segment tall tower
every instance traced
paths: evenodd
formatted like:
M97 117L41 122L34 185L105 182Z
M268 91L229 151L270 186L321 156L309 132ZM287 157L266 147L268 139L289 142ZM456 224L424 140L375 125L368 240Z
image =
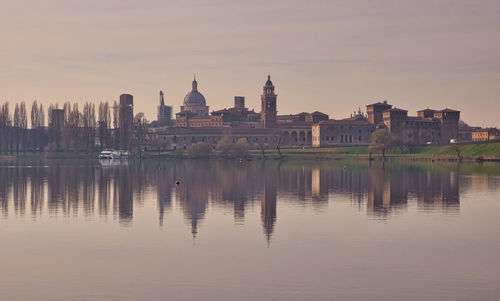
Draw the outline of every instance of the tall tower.
M274 85L270 79L270 75L268 75L268 78L263 88L263 93L261 96L261 121L264 128L273 128L277 127L277 96L274 91Z
M171 123L172 115L172 107L168 106L165 105L164 99L164 95L162 91L160 91L160 104L158 107L157 117L158 125L161 126L166 126L170 124Z
M130 136L132 132L133 128L133 117L134 119L133 110L133 96L129 94L120 94L119 111L119 148L123 150L128 150L130 147Z
M369 122L376 125L382 122L383 122L383 112L392 108L392 105L388 104L386 100L382 101L384 102L380 102L372 104L365 106L367 107L367 111L368 117Z

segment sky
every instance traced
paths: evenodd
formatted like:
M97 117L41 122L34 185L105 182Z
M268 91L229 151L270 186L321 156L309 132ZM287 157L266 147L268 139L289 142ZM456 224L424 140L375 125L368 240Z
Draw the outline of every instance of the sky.
M190 91L194 74L211 110L231 107L235 95L245 96L247 107L260 111L260 96L269 73L278 93L278 115L319 110L336 119L349 117L352 112L371 103L384 100L415 115L417 110L427 108L441 109L447 107L463 111L461 118L472 126L500 126L500 1L485 0L421 1L387 0L347 1L251 0L198 1L132 0L46 0L42 1L0 0L0 102L31 102L35 99L45 105L70 101L82 103L118 100L120 94L127 93L134 95L134 110L144 112L149 120L155 120L160 90L164 91L167 104L177 112L186 93Z

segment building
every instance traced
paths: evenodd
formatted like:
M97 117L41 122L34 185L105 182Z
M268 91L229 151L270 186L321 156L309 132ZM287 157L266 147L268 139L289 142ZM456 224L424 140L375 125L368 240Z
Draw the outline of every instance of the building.
M178 127L187 127L185 128L196 127L200 128L203 127L223 127L222 117L217 115L203 116L205 115L199 115L191 111L182 111L176 114L175 126Z
M434 112L434 118L437 118L441 124L440 143L443 144L449 143L452 140L458 140L458 126L460 118L460 111L453 110L446 108L443 110Z
M383 112L392 108L392 105L388 104L386 100L382 101L384 102L379 102L371 104L366 106L367 108L367 113L369 122L376 125L383 122Z
M172 107L170 106L166 106L164 100L164 95L162 91L160 91L160 105L158 106L157 113L157 126L167 126L171 124L172 118Z
M496 128L476 128L471 131L472 141L475 142L480 142L498 140L500 139L500 130Z
M408 116L406 110L397 108L393 108L383 112L383 116L384 124L388 130L393 136L394 138L404 144L411 144L416 145L428 143L441 143L441 125L438 119L428 117Z
M312 126L312 147L337 146L344 146L367 145L370 143L372 133L375 129L375 125L369 122L367 118L360 114L350 118L339 120L328 120L322 121Z
M245 97L243 96L235 96L234 99L234 108L239 109L245 108Z
M120 149L130 149L130 135L132 134L134 117L133 112L133 96L129 94L120 94L119 111L119 138L118 145Z
M196 114L199 116L208 116L209 108L206 104L205 97L198 90L198 84L195 77L192 83L192 90L186 95L184 99L183 104L180 108L180 111L183 112L188 111Z
M263 128L276 128L278 124L277 123L277 96L274 91L275 87L270 79L270 75L268 75L268 78L263 88L263 93L261 96L261 120Z
M367 105L368 121L373 124L378 128L385 128L392 134L395 139L404 144L412 144L416 145L429 143L440 144L446 144L453 140L458 140L459 136L459 129L460 111L452 110L447 108L442 110L433 110L428 108L417 112L417 116L408 116L408 111L400 108L395 108L386 101Z
M278 115L277 118L277 122L279 126L281 126L296 123L294 124L301 123L307 123L312 125L321 121L324 121L329 119L329 115L326 114L318 111L317 111L310 113L304 112L296 114L282 115Z
M466 143L468 142L472 142L472 130L477 129L477 127L472 127L463 121L460 120L459 122L458 133L458 142Z
M62 136L64 125L64 109L54 109L50 112L49 129L49 140L55 143L55 149L57 150L61 150L61 144Z

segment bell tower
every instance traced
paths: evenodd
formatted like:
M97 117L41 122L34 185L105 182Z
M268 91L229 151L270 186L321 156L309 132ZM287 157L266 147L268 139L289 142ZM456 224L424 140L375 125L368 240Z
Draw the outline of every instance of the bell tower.
M261 96L261 121L264 128L273 128L277 127L277 96L274 91L274 85L270 79L270 75L268 75L268 78L263 88L263 93Z

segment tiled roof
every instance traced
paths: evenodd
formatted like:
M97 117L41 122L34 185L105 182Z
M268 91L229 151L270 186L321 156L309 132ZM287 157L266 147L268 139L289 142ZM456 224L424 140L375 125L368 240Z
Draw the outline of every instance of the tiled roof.
M331 120L327 120L319 122L318 124L322 124L341 125L372 125L372 124L365 120L357 120L347 119L339 120L329 119Z
M459 111L446 108L437 112L445 112L456 113L461 111Z

